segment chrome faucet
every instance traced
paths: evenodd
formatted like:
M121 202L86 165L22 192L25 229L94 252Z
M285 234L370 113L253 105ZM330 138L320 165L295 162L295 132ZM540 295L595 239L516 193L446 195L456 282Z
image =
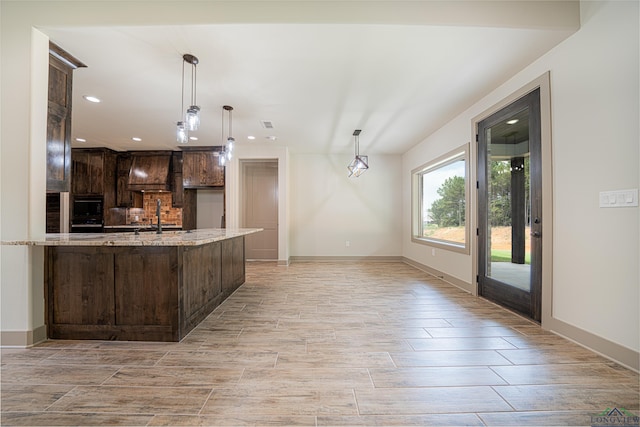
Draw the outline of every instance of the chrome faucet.
M158 219L158 224L156 233L159 234L163 233L162 232L161 221L161 201L162 200L158 199L157 200L156 214Z

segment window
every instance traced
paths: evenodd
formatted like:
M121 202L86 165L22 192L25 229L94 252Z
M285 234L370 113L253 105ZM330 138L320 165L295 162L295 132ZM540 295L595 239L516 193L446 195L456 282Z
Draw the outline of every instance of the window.
M469 253L469 243L468 220L469 216L468 165L468 145L465 145L447 154L412 171L412 241L437 247L465 253Z

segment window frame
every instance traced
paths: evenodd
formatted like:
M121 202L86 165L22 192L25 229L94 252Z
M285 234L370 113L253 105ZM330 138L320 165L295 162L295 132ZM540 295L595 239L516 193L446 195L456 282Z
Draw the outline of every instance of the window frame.
M469 142L444 154L433 160L423 164L411 171L411 192L412 196L411 221L411 242L460 253L469 254L470 252L471 237L470 232L471 205L470 176L470 153ZM465 194L465 229L464 233L465 239L464 243L422 236L423 224L422 206L423 202L422 177L427 173L432 172L460 160L464 160L465 180L464 186Z

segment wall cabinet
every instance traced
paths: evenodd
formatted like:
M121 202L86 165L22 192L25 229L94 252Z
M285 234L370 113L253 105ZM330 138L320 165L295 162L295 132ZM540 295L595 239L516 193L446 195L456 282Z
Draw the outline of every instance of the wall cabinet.
M49 55L48 109L47 124L46 161L46 192L70 192L71 156L71 115L73 70L79 67L86 67L82 63L54 44L50 42Z
M195 147L191 149L183 149L183 161L182 166L183 184L184 188L220 187L224 187L225 183L225 167L219 165L218 154L218 150L213 148L205 148Z
M105 153L101 150L96 150L74 149L72 157L72 169L73 173L72 184L72 193L75 195L103 195L105 188Z
M116 207L116 152L105 148L91 148L87 149L72 149L72 162L71 191L74 198L78 196L100 196L103 198L104 213L104 220L106 224L112 223L112 215L116 214L110 209Z

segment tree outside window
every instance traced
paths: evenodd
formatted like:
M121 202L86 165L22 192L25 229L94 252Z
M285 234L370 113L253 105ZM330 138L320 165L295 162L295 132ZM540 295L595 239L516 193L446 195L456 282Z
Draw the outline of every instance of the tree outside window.
M442 245L450 250L462 249L466 252L468 248L467 211L467 151L466 146L413 171L414 193L414 221L413 240L419 243L425 243L437 246Z

